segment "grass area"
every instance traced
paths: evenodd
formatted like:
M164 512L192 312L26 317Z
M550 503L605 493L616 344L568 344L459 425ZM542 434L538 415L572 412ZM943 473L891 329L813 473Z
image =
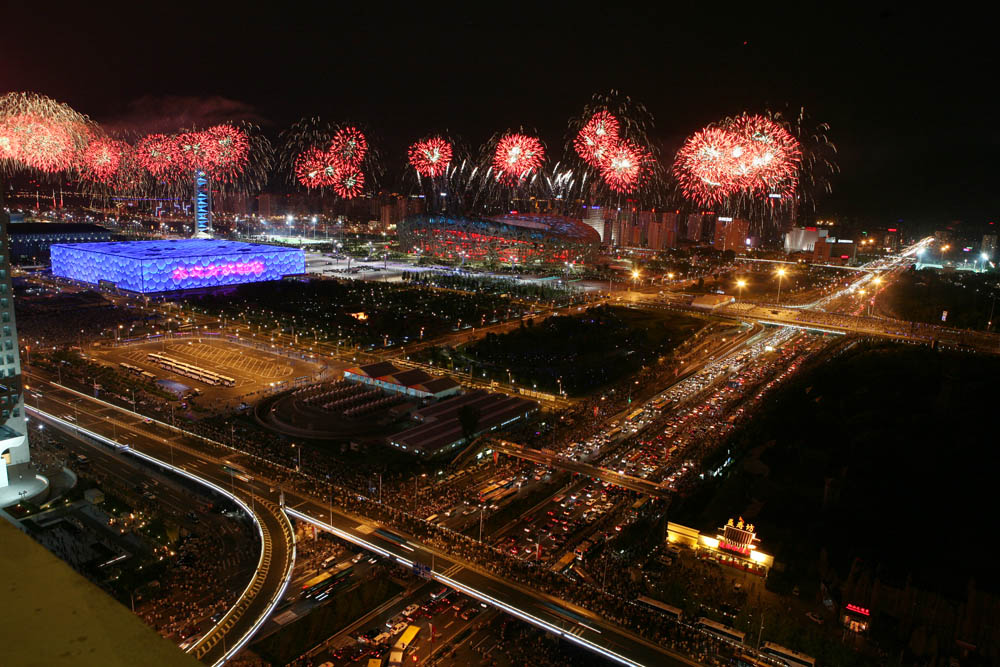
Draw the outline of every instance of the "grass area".
M942 325L942 311L947 311L947 318L943 323L957 328L984 329L990 319L996 297L1000 296L1000 288L995 274L952 273L940 273L930 269L906 272L887 286L879 296L876 306L897 318ZM1000 317L1000 311L994 311L993 318Z
M345 590L331 598L327 604L313 610L309 614L256 643L253 648L255 652L273 665L286 665L307 651L403 590L400 586L386 577L380 577L362 582L357 588Z
M479 326L492 320L518 316L522 309L508 297L488 293L466 294L395 283L353 280L314 279L306 281L279 281L238 286L227 292L184 296L186 303L197 311L226 317L228 321L248 321L256 331L260 326L262 334L279 329L289 333L294 329L302 340L339 340L368 347L405 343L446 333L458 326Z
M875 584L916 589L942 604L960 604L969 594L970 581L980 590L998 591L992 552L981 547L983 491L993 486L998 455L992 444L995 428L989 420L999 397L995 379L1000 371L1000 358L934 352L926 348L876 343L859 344L791 381L765 404L755 420L736 433L727 445L736 462L725 475L671 509L672 521L709 529L738 514L755 524L764 551L772 553L787 571L774 574L768 588L783 592L798 584L804 599L815 599L824 584L838 609ZM938 629L940 646L950 644L953 630L945 624ZM875 617L872 631L893 626L895 620ZM764 465L743 466L752 457ZM947 543L934 543L946 534Z
M700 320L669 312L601 306L577 315L553 317L538 324L528 321L520 328L501 335L491 334L463 349L453 361L456 366L472 365L474 374L506 382L508 369L516 383L555 393L561 388L570 395L582 395L630 375L657 358L668 353L704 325Z

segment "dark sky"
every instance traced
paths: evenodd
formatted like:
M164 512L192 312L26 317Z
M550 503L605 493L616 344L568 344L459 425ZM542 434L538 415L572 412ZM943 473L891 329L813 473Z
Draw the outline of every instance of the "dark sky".
M536 128L551 147L562 145L568 117L578 115L593 93L615 88L644 103L657 120L654 136L670 156L686 134L709 122L739 111L806 107L814 119L829 122L842 170L820 212L851 214L876 223L898 220L934 224L958 218L974 224L999 217L997 153L1000 143L996 120L997 52L988 16L955 16L940 4L933 13L900 5L869 6L852 12L815 14L752 3L746 14L730 14L716 3L705 3L706 13L681 15L665 5L648 13L607 4L603 9L515 10L513 5L481 3L495 13L431 13L421 8L406 14L379 14L327 3L322 10L297 9L298 2L271 2L256 14L251 2L198 19L198 9L173 3L162 13L137 3L127 10L94 10L95 3L78 3L59 11L31 2L0 13L0 91L34 90L66 102L99 121L134 124L137 119L181 115L182 121L247 114L275 131L307 114L330 120L359 120L378 131L386 158L402 160L407 143L430 131L448 129L476 146L496 131L521 125Z

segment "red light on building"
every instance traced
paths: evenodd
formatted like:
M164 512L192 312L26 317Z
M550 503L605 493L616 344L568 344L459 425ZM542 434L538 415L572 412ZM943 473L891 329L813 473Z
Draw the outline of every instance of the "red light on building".
M849 611L860 614L866 616L870 616L870 610L866 608L863 608L850 603L846 605L846 609Z

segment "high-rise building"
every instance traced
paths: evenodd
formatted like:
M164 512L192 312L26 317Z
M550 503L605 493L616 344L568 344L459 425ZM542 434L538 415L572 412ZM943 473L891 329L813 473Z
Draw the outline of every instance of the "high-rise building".
M716 222L713 243L715 249L720 251L731 250L735 252L745 249L747 239L749 235L749 222L743 219L720 216Z
M988 259L993 259L996 255L998 236L997 234L987 234L982 237L981 252L987 255Z
M702 214L689 214L686 221L686 239L689 241L698 242L701 240L702 228Z
M27 427L24 410L18 340L16 328L12 292L8 229L9 220L2 207L4 195L0 189L0 507L5 507L38 494L46 488L47 482L30 468L30 460Z

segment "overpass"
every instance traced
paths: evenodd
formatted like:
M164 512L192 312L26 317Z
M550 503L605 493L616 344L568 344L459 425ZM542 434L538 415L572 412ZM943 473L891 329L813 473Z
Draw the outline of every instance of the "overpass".
M499 440L487 445L497 452L552 467L584 475L655 497L666 498L672 495L669 489L649 480L619 473L609 469L569 459L563 455L549 450L534 450L509 441Z
M124 451L199 482L233 499L262 524L267 523L269 533L262 532L262 545L271 545L269 558L262 553L259 566L269 571L260 587L255 586L256 576L240 599L248 598L241 614L230 613L193 648L204 664L221 665L246 645L283 597L295 556L292 542L283 556L280 543L286 534L279 524L291 517L306 521L341 538L479 600L622 665L693 665L697 663L654 643L582 607L514 581L484 567L455 556L396 529L332 505L330 501L280 487L279 483L259 474L260 469L274 466L253 456L159 422L146 424L140 415L53 383L31 372L31 388L45 393L28 408L34 416L52 421L65 430ZM247 482L237 481L221 469L227 460L252 473ZM467 540L470 554L482 548L478 542L457 534L454 539ZM124 424L128 424L128 445L122 445ZM69 411L75 415L75 423L59 417ZM275 526L272 530L268 516L274 516Z
M261 544L261 551L252 578L219 622L186 651L206 665L221 666L242 649L252 638L281 600L291 577L295 559L294 533L289 519L275 501L260 494L251 487L245 488L222 470L222 460L204 451L195 450L187 444L152 432L136 415L33 376L31 381L35 388L44 390L44 397L25 407L28 413L56 428L87 441L106 446L197 482L236 503L254 521ZM166 425L154 424L154 428L161 434L167 429ZM75 415L72 422L64 418L68 410Z

